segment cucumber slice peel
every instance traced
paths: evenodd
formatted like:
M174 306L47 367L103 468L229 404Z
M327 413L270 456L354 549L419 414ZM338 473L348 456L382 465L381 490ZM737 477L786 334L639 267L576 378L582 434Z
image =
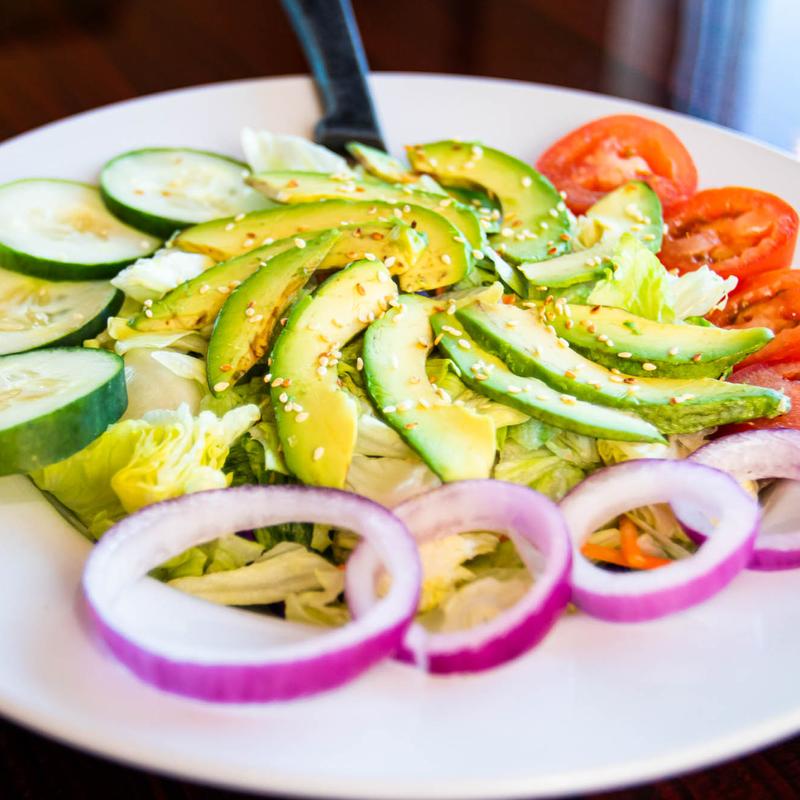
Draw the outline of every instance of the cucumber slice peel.
M113 277L121 269L139 258L149 256L159 248L161 241L119 221L104 206L97 188L80 182L52 179L26 179L0 185L0 267L52 280L81 280Z
M66 458L89 444L124 413L127 403L123 361L120 357L107 351L84 348L56 348L0 357L0 475L30 472Z
M103 330L107 319L118 311L123 301L123 293L104 281L70 282L55 282L26 276L15 272L0 270L0 356L51 346L79 346L87 339L94 337Z
M230 157L207 151L188 148L146 148L122 153L106 163L101 172L100 189L105 204L118 218L139 229L166 239L178 230L194 224L266 208L273 204L243 181L250 173L247 165Z

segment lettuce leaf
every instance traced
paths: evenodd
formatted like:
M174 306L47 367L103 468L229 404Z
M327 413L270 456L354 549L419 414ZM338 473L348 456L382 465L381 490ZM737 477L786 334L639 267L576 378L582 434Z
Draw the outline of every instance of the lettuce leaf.
M345 159L325 147L316 144L302 137L284 134L277 134L264 130L257 130L247 127L242 130L241 141L246 160L253 172L263 172L279 170L294 170L335 173L350 173L351 171Z
M614 249L612 260L615 265L614 271L594 285L586 299L587 303L621 308L640 316L657 321L670 323L694 316L703 316L722 303L736 286L736 278L724 279L706 267L679 277L672 275L649 249L631 234L624 233Z
M151 571L151 576L163 581L168 581L182 577L197 576L239 568L256 560L264 551L264 546L237 535L227 535L206 544L190 548Z
M118 273L111 281L112 285L120 289L129 297L141 303L147 300L157 300L179 285L197 276L214 264L214 260L205 255L167 248L160 250L150 257L140 259Z
M207 410L194 417L183 403L176 411L152 411L139 420L127 420L114 424L94 442L68 459L36 471L32 476L38 487L51 493L85 524L91 536L97 538L124 515L156 502L188 493L227 486L231 479L222 471L231 444L258 420L260 414L257 406L247 405L232 410L220 418Z
M342 593L344 586L344 573L321 556L296 543L283 542L273 547L249 564L225 571L209 572L199 576L178 577L170 581L169 585L207 600L228 605L263 605L285 602L287 619L319 624L339 624L346 619L346 611L340 606L335 609L327 608Z

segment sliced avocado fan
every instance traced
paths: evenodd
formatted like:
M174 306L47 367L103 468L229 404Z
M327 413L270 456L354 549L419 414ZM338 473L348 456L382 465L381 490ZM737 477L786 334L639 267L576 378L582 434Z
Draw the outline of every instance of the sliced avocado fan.
M369 327L364 338L363 357L367 390L381 415L420 456L443 481L489 477L494 463L496 448L495 428L491 419L463 406L454 404L446 392L433 386L426 373L425 362L433 346L430 318L436 304L425 298L412 295L401 295L398 305Z
M503 360L516 375L537 377L555 389L583 400L609 406L633 410L664 433L687 433L713 426L763 417L774 417L789 410L789 401L782 393L761 387L731 383L710 379L640 378L609 369L588 359L571 349L567 340L559 336L537 308L525 309L503 304L492 306L476 303L456 312L457 319L476 341Z
M358 261L327 279L313 296L306 296L297 303L277 340L272 354L271 375L271 398L275 410L278 432L287 466L303 483L343 488L357 438L358 409L355 399L339 387L336 368L343 346L389 308L397 296L397 289L386 267L378 261Z

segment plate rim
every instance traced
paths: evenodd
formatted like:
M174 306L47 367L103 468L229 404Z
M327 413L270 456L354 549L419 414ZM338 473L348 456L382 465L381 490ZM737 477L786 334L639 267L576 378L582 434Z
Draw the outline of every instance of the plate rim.
M273 794L281 793L299 797L363 797L386 798L399 797L417 800L422 797L451 798L519 797L532 798L620 788L675 776L734 759L782 740L800 731L800 709L774 715L756 725L746 725L711 740L702 748L691 746L634 762L634 772L626 765L602 769L589 768L577 773L562 773L533 788L529 778L492 779L491 791L485 784L457 784L451 779L417 778L415 783L404 783L401 790L370 778L338 779L334 787L328 778L273 771L268 788L263 785L263 776L254 771L242 771L235 781L211 777L193 778L203 758L179 756L179 764L160 763L155 754L118 742L92 742L91 733L75 732L69 721L59 718L55 724L45 711L37 709L31 712L22 705L0 697L0 712L10 720L49 739L123 765L205 785ZM643 102L586 90L514 79L441 73L380 71L371 73L371 79L409 79L423 82L432 79L534 88L557 95L569 95L607 100L674 118L702 129L708 128L776 155L797 165L798 159L790 152L721 125ZM291 74L213 82L166 90L117 101L73 114L20 133L0 142L1 149L48 130L101 113L145 103L156 99L255 84L310 83L309 75ZM175 753L160 758L176 761Z

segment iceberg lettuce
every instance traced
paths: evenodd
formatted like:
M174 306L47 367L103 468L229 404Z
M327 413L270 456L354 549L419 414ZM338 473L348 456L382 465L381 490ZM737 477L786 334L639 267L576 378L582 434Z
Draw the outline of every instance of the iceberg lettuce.
M631 234L625 232L616 245L611 259L615 265L615 269L594 285L586 299L587 303L621 308L640 316L660 322L676 322L692 316L703 316L723 302L736 285L736 278L724 279L706 267L679 277L672 275L649 249Z
M157 300L179 285L197 276L214 264L214 260L205 255L185 252L177 249L166 248L158 251L152 256L139 259L118 273L111 281L112 285L120 289L129 297L141 303L147 300Z
M231 410L221 418L208 411L193 416L186 405L181 405L176 411L151 411L139 420L126 420L114 424L92 444L65 460L37 471L31 475L38 486L52 494L79 517L93 537L97 538L115 522L127 514L158 501L201 490L226 487L231 480L222 470L231 445L260 418L258 406L248 405Z

